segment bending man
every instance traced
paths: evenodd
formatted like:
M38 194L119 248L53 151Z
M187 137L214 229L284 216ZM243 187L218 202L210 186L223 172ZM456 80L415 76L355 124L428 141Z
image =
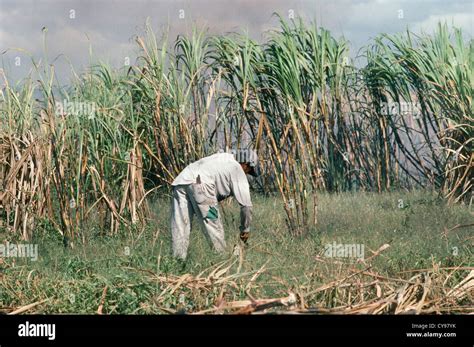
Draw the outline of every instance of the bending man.
M241 220L240 229L240 237L245 243L249 236L251 217L251 209L252 205L250 196L249 185L246 174L257 176L257 167L258 159L255 151L241 151L236 155L237 159L230 153L218 153L199 160L187 166L176 178L172 184L173 188L171 224L173 247L173 255L184 260L187 254L191 227L191 221L194 214L202 222L209 240L218 252L223 252L226 246L223 225L217 203L233 195L241 207L240 216Z

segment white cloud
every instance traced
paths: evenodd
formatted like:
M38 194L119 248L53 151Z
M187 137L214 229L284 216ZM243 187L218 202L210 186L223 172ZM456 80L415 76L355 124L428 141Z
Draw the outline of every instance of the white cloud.
M457 14L443 15L431 15L426 19L421 22L415 24L411 29L416 32L432 32L436 29L439 22L443 23L445 22L449 25L453 25L456 27L461 28L464 32L469 33L473 36L473 14L467 13L455 13Z

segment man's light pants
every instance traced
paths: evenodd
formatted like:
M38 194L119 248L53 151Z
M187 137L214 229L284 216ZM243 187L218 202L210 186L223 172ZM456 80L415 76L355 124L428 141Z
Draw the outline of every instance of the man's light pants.
M195 214L202 224L203 223L208 238L218 252L224 251L226 244L225 245L224 231L219 212L217 199L204 183L199 183L188 185L178 185L173 188L172 211L171 225L173 246L173 255L182 259L186 258L189 242L192 218Z

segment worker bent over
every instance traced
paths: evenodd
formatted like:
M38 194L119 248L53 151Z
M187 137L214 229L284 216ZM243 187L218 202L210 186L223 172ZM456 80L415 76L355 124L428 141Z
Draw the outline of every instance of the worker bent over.
M249 151L244 155L237 155L237 160L232 153L218 153L199 160L187 166L176 178L173 182L172 211L171 225L173 245L173 255L182 259L186 258L189 242L192 218L194 214L203 224L208 238L218 252L224 251L226 245L221 217L217 203L233 195L241 207L240 216L241 220L240 231L240 237L245 243L249 235L251 218L251 209L252 205L250 196L249 185L246 174L257 176L257 154L253 151Z

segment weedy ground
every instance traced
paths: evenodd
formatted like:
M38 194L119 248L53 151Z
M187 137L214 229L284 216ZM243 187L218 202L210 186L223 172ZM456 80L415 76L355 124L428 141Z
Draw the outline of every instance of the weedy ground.
M229 302L238 308L262 299L285 298L292 292L296 301L289 302L294 309L327 312L377 301L418 274L425 273L425 282L419 284L426 290L426 278L430 278L430 292L423 296L423 307L432 307L436 295L449 297L445 294L464 278L474 264L473 249L473 214L466 205L448 206L431 191L414 192L320 194L318 200L318 227L305 236L296 238L288 234L281 200L276 197L255 196L251 239L239 255L233 255L233 246L238 243L239 210L236 201L222 204L228 249L225 254L214 254L196 220L192 232L188 259L184 264L172 258L169 225L170 206L168 197L157 198L152 204L155 217L145 227L134 230L122 230L116 236L105 235L93 222L81 231L82 237L76 240L73 249L65 249L61 238L46 222L42 223L31 242L38 245L39 257L37 261L20 258L0 258L0 312L10 312L33 303L25 312L47 313L134 314L193 312L207 313L228 312ZM324 245L334 242L344 244L364 244L364 262L351 258L327 258ZM435 311L472 306L472 292L459 300L441 304ZM0 239L12 242L21 242L0 229ZM450 271L441 283L435 281L443 271Z

